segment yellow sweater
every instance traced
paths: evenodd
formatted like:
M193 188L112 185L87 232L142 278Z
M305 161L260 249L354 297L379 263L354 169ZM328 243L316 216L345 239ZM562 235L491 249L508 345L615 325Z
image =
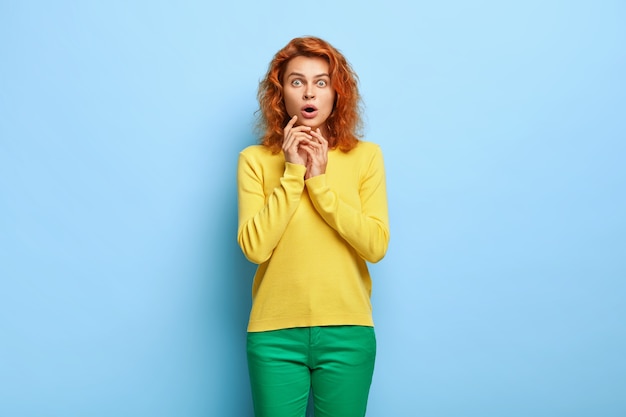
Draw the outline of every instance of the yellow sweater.
M283 153L274 154L266 147L258 145L248 147L240 153L238 167L238 199L239 211L238 242L247 258L258 265L252 289L253 302L247 331L255 332L297 327L333 325L356 325L373 326L371 303L371 280L366 261L377 262L386 254L389 238L388 214L383 156L378 145L360 141L355 148L346 153L339 150L329 150L326 173L304 181L305 167L285 162Z

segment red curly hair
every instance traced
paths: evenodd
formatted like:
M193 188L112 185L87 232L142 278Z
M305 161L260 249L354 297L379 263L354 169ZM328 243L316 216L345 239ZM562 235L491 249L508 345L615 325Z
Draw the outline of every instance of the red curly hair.
M283 95L283 77L289 60L299 56L324 58L329 64L330 85L335 91L336 96L333 110L327 121L329 146L347 152L356 146L361 135L362 124L361 113L361 99L358 89L358 77L344 56L329 43L319 38L310 36L293 39L272 58L265 78L259 83L258 96L259 106L257 127L262 136L260 142L276 153L280 152L283 139L283 130L290 119L285 107Z

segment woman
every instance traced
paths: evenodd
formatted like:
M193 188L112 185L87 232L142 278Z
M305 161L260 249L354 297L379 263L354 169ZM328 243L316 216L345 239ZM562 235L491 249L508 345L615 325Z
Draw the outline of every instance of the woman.
M275 55L259 88L259 125L263 134L261 143L241 151L238 167L239 225L238 241L246 257L258 265L252 289L253 302L248 328L248 363L256 417L304 417L310 388L313 393L316 417L364 417L374 366L376 346L370 301L371 281L366 262L376 262L383 258L388 247L389 234L384 167L379 146L357 139L361 122L356 75L342 54L326 41L313 37L295 38Z

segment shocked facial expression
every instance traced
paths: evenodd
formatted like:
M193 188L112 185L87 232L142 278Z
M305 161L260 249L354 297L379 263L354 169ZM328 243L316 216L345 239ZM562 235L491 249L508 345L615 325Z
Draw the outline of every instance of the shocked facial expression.
M283 80L283 92L286 109L290 118L297 114L297 125L309 126L314 129L320 128L323 135L325 131L325 123L333 110L335 98L335 91L332 87L329 72L329 64L323 58L298 56L290 60L287 64Z

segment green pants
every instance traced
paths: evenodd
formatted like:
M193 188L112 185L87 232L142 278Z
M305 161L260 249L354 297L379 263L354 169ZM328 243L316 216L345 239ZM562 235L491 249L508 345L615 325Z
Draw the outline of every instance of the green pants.
M373 373L376 351L375 333L373 327L357 326L328 326L296 328L272 331L248 333L247 338L248 363L255 413L255 417L304 417L310 388L313 393L316 417L365 417L367 401Z

